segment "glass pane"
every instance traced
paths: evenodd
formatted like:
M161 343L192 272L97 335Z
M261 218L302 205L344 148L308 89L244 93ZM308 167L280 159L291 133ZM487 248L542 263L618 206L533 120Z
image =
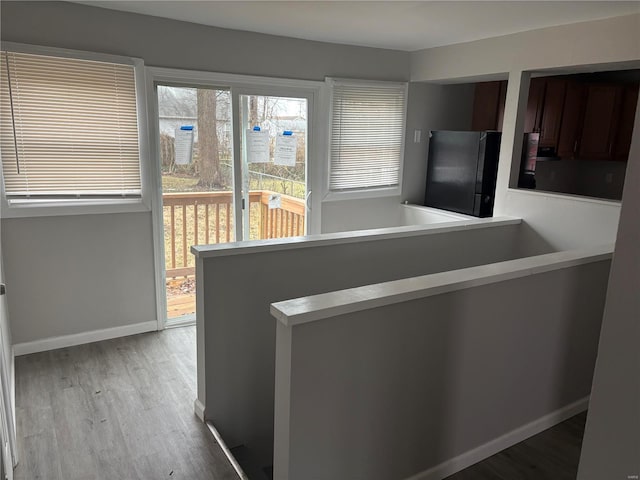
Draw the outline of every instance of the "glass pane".
M164 236L168 315L169 319L195 314L195 262L190 250L191 245L231 242L235 240L233 221L233 191L231 99L229 90L176 87L159 85L158 90L158 103L163 199Z
M305 234L305 214L308 112L307 100L303 98L290 98L271 96L249 95L240 95L242 115L243 192L250 192L248 200L250 207L245 213L245 230L249 231L248 239L254 240L259 239L292 237ZM252 137L256 128L265 133L268 152L262 159L252 147ZM248 197L244 193L245 203Z

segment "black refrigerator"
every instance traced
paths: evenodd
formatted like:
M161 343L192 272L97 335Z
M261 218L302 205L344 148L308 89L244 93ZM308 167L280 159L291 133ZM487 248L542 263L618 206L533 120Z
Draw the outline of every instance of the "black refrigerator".
M501 132L489 131L478 132L460 131L432 131L430 134L426 185L425 206L446 210L479 217L492 217L501 136Z

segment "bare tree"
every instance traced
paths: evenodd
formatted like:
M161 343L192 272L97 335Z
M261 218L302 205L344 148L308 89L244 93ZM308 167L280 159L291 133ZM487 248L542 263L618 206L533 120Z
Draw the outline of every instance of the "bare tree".
M262 122L258 117L258 100L257 96L251 95L249 98L249 117L248 121L250 129Z
M215 90L201 88L197 90L197 114L198 144L200 175L200 179L198 185L209 189L224 188L224 180L220 170L220 163L219 146L217 130L217 95Z
M175 165L175 140L172 136L165 134L160 134L160 152L162 168L168 171L172 171Z

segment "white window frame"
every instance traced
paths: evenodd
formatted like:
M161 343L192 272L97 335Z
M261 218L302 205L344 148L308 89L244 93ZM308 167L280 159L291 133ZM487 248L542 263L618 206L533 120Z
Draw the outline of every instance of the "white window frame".
M405 148L406 142L406 129L408 94L408 82L399 82L353 79L326 77L325 82L328 91L327 122L327 131L326 154L323 191L323 196L322 200L327 202L338 201L401 196L402 192ZM403 86L405 90L405 97L402 130L402 139L400 159L400 165L398 175L398 184L394 186L373 187L354 190L349 190L339 191L330 189L331 159L331 123L333 116L333 95L334 91L333 87L336 83L357 85L358 86L392 85Z
M12 52L43 55L132 65L134 69L138 124L138 134L140 163L141 197L137 198L97 198L25 200L8 200L5 192L3 175L0 167L0 206L3 218L18 218L27 217L136 212L146 212L151 210L151 193L152 189L149 165L150 160L145 70L143 60L136 58L91 52L40 46L8 42L1 42L0 49Z

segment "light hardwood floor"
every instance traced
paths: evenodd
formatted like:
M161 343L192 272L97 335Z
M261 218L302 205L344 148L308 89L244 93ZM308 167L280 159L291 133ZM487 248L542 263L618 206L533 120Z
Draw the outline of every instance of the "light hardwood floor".
M195 346L195 327L184 327L24 356L16 357L16 407L20 462L15 471L15 480L58 479L63 480L142 479L236 480L237 476L206 427L193 414L193 403L196 395Z
M19 357L16 358L16 391L18 443L21 460L15 472L15 480L57 479L64 480L141 479L237 480L237 476L207 429L192 413L195 396L195 327L183 327ZM448 480L575 480L586 416L583 413L452 476Z

